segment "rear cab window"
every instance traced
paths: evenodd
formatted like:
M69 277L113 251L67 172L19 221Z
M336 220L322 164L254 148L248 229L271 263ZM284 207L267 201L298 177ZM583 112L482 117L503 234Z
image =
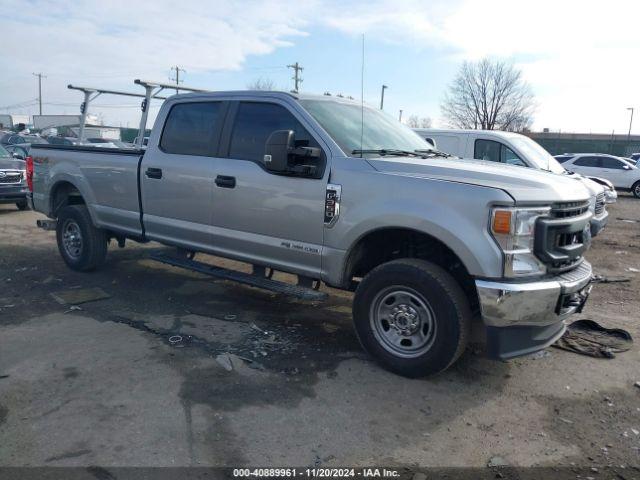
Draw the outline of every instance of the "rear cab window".
M204 156L215 156L221 125L221 101L214 102L199 102L179 103L172 106L167 116L160 141L160 149L166 153L174 154Z

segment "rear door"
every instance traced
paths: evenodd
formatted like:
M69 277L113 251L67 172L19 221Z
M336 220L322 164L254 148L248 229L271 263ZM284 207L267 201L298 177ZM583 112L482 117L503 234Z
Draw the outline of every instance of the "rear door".
M603 156L601 157L602 167L602 176L610 181L618 188L630 188L633 182L632 179L633 175L630 166L626 164L622 161L616 158ZM630 168L625 169L625 165Z
M328 173L327 149L311 131L305 119L277 100L269 101L243 101L234 104L229 113L230 120L225 130L221 158L216 159L214 171L214 244L226 255L254 263L278 267L284 270L315 277L320 273L324 220L324 204ZM297 145L322 148L322 159L318 161L318 173L313 178L278 174L266 170L263 165L266 139L276 130L294 130Z
M582 156L565 164L564 165L567 170L587 176L600 176L611 181L602 171L601 164L601 157L597 156Z
M154 143L150 144L142 160L140 174L145 233L151 239L198 250L207 250L211 245L211 228L213 209L213 167L227 106L223 101L190 101L175 103L169 110L165 124L156 126L162 130L159 136L154 136Z

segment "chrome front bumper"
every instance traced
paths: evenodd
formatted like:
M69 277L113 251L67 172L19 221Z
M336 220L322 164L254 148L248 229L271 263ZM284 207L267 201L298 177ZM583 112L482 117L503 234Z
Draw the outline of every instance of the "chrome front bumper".
M591 290L592 266L584 260L578 267L570 271L546 280L524 283L498 282L475 280L479 298L482 318L487 327L505 327L526 326L541 327L551 325L565 320L568 316L581 310Z

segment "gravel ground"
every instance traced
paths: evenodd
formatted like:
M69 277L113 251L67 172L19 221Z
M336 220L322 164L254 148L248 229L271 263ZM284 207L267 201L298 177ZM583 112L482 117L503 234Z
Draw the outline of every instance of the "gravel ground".
M409 380L383 371L361 350L351 326L350 295L332 290L326 303L301 302L155 263L147 256L161 246L129 244L123 250L111 245L107 264L98 272L83 275L67 269L58 254L54 234L35 228L36 212L17 212L13 206L0 206L0 466L297 466L393 465L407 467L476 467L493 479L494 470L485 467L490 460L514 467L558 467L572 479L579 473L597 478L638 478L640 461L640 387L640 358L637 347L610 360L590 358L550 347L546 353L505 362L487 361L477 347L470 348L452 369L431 379ZM640 201L624 194L610 209L610 225L594 242L588 257L599 275L629 277L631 282L596 285L585 311L578 318L591 318L609 327L622 327L640 339L638 290L640 271ZM53 295L97 286L110 297L75 307L60 304Z

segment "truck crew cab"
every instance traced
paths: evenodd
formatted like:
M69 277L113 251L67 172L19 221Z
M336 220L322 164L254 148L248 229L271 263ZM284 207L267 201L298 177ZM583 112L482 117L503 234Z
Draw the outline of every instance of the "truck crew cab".
M582 308L590 289L592 270L584 255L589 246L589 193L580 182L534 170L477 161L452 162L429 148L417 134L380 111L343 98L284 93L243 91L175 95L163 103L145 151L34 145L26 172L33 182L33 206L54 221L60 254L69 267L85 272L104 263L109 239L155 241L189 252L202 252L254 264L257 277L269 268L298 275L303 285L321 281L332 287L355 291L353 310L355 329L363 347L388 369L410 377L432 374L448 368L464 350L473 320L485 323L489 356L504 359L541 350L563 334L567 317ZM266 276L253 284L273 287ZM192 260L184 260L193 268L206 268Z

